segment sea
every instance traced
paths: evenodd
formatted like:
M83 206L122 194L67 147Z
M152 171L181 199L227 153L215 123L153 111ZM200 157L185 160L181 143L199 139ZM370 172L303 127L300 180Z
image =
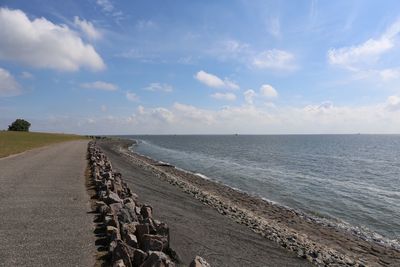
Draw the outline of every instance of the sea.
M400 238L400 135L371 135L356 134L352 135L142 135L124 136L139 141L134 150L138 153L194 173L204 178L214 180L252 195L258 196L264 199L299 211L314 217L353 227L359 231L399 244Z

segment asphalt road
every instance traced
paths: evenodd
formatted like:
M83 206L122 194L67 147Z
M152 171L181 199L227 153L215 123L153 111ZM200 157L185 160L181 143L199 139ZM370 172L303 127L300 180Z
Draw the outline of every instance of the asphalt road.
M37 149L11 157L0 159L0 266L93 266L95 261L95 241L93 221L93 216L89 213L90 209L89 198L85 186L85 178L87 141L72 141Z

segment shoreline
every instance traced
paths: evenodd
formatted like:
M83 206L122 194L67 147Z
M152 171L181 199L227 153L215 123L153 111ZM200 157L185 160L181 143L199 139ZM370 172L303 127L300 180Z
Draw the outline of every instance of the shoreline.
M185 170L181 170L169 164L164 164L145 156L129 151L129 146L135 142L131 140L121 140L113 143L114 150L119 152L121 156L126 158L132 163L151 172L162 180L178 187L206 205L216 209L219 213L229 217L236 222L245 225L253 231L268 239L273 241L290 251L294 251L298 256L318 265L333 265L338 264L360 266L395 266L400 264L400 251L392 247L386 247L376 243L364 240L346 231L338 229L330 224L322 224L312 217L300 212L237 190L210 179L205 179L200 176Z
M327 216L318 216L317 212L315 214L288 206L283 204L269 199L260 195L250 193L238 188L231 186L211 177L209 177L203 173L195 172L189 170L183 169L168 162L161 161L139 153L134 150L134 147L138 146L139 142L137 140L127 139L133 142L131 146L127 147L128 152L143 158L151 164L157 166L170 167L175 169L188 175L195 175L202 179L204 179L229 188L253 198L259 198L271 205L276 205L283 209L296 213L300 217L318 224L324 227L334 227L341 231L346 231L346 232L364 240L365 241L375 243L379 245L400 251L400 239L390 239L382 234L374 231L365 226L357 226L338 218Z

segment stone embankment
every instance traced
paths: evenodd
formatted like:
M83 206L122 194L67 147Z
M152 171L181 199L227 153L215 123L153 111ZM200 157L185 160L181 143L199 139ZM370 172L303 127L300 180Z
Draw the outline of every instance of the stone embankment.
M300 258L304 258L318 266L399 266L397 249L389 248L360 239L332 226L323 225L302 213L283 207L269 203L217 183L200 178L195 175L177 169L172 166L160 166L158 162L146 157L130 152L122 145L117 150L134 164L151 172L162 180L181 188L185 192L191 195L205 204L214 208L220 213L231 218L238 223L246 225L257 233L268 239L276 242L286 249L296 252ZM269 218L267 213L259 212L259 209L271 212L275 217Z
M140 203L137 195L131 191L123 180L120 173L114 172L111 163L94 142L90 142L88 148L88 153L92 182L96 191L97 202L96 203L96 211L100 219L107 238L108 255L109 262L111 266L120 267L129 267L140 266L144 267L159 266L171 267L180 265L178 256L170 246L169 231L168 225L153 218L153 208L149 205ZM196 255L189 267L207 267L211 266L205 260Z

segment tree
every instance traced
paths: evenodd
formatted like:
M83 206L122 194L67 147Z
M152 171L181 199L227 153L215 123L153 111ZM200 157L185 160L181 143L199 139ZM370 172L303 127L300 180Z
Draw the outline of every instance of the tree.
M31 125L29 122L23 119L17 119L8 127L8 131L24 131L28 132Z

